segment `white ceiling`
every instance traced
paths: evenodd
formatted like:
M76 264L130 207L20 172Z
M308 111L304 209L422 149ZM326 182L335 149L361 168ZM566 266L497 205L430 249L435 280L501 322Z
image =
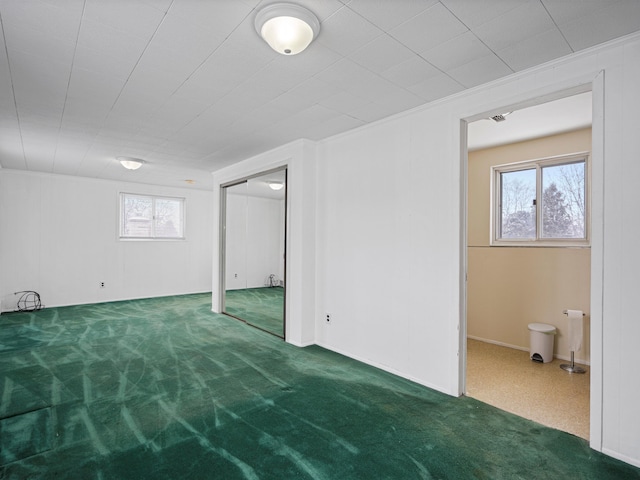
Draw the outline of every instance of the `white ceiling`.
M570 131L591 126L592 122L592 96L591 91L557 100L509 112L501 122L496 122L489 118L478 120L468 124L468 150L474 150L527 140Z
M640 30L640 0L296 0L316 13L322 23L319 37L303 54L285 57L274 52L257 36L252 23L257 9L272 0L0 0L0 166L8 168L195 188L211 188L210 172L299 138L319 140L591 46ZM127 171L117 163L116 155L144 158L146 164L138 171Z

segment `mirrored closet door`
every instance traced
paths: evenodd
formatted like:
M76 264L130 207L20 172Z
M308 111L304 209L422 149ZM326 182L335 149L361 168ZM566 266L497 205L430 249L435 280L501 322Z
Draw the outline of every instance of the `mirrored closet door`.
M258 328L283 338L285 333L285 316L286 200L286 168L251 177L223 187L222 196L222 216L224 237L223 248L224 275L222 292L224 296L223 312Z

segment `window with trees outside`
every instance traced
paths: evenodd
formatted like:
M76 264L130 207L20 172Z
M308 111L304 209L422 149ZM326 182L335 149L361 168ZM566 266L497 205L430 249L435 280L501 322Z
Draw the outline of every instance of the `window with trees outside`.
M121 193L120 198L120 239L184 239L184 208L185 202L184 198L166 197Z
M589 240L588 203L588 154L583 154L564 156L493 167L493 230L492 245L512 245L531 244L543 246L572 245L587 246Z

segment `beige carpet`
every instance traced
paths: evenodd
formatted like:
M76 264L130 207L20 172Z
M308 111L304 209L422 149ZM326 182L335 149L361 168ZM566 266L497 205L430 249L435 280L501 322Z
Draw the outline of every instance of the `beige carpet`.
M467 350L467 396L471 397L504 410L553 428L568 432L589 440L589 401L590 371L589 367L582 365L588 372L584 374L570 374L559 367L560 364L569 362L557 359L544 364L531 361L528 352L468 339Z

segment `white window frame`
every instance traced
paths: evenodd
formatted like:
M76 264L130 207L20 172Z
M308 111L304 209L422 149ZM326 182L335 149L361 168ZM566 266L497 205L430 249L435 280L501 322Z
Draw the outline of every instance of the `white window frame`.
M186 239L186 199L183 197L178 197L153 195L125 192L119 192L118 237L120 240L133 241L182 241ZM124 206L126 197L136 197L151 200L152 206L152 213L151 236L130 236L124 235ZM160 236L156 236L156 232L155 213L157 200L170 200L179 201L181 208L181 229L182 235L173 237Z
M491 235L490 246L549 247L590 247L590 201L591 197L590 182L590 152L579 152L570 154L498 165L491 167L491 210L490 227ZM541 238L543 217L541 212L542 204L542 168L551 166L575 163L585 161L585 237L580 239L576 238ZM536 237L519 239L512 238L504 239L500 238L501 230L501 203L502 199L501 178L502 173L513 172L528 169L536 169Z

